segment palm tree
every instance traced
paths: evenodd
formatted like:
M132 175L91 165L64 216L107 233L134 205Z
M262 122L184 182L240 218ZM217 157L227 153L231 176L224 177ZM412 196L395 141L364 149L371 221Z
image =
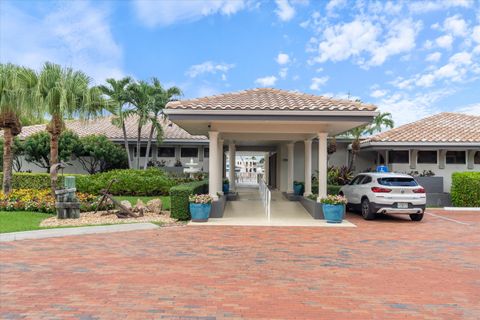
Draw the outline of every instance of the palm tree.
M155 76L152 80L152 93L153 99L149 108L149 115L148 120L151 124L151 127L148 140L146 151L146 158L144 166L144 170L146 170L148 166L151 144L153 139L154 131L158 132L157 133L157 141L160 142L163 137L163 132L162 123L165 119L164 116L163 111L166 105L173 97L181 95L182 91L177 87L171 87L166 90L162 87L159 80ZM159 117L162 119L159 122Z
M102 100L101 92L98 87L89 87L91 80L85 73L68 68L64 68L59 65L47 62L40 73L39 78L36 95L36 102L50 115L51 119L47 126L47 130L50 135L50 162L52 165L58 163L59 141L60 134L64 131L65 127L64 119L76 116L84 118L94 115L106 105ZM56 191L57 183L57 173L53 170L50 172L52 192Z
M347 134L351 136L353 139L351 146L352 150L352 156L349 163L349 171L353 169L353 165L357 156L360 151L360 139L363 134L373 134L381 131L385 128L393 128L394 124L391 113L385 112L384 113L380 113L374 118L372 123L368 125L361 126L350 130Z
M14 139L22 130L21 118L27 118L36 113L32 103L32 97L33 89L37 82L37 75L33 70L10 64L0 64L0 128L4 130L3 165L3 190L4 194L10 193L11 187L13 160L12 146Z
M109 109L116 117L112 119L112 123L122 129L124 140L124 146L127 153L129 168L133 167L132 166L132 161L131 156L129 150L128 139L127 135L125 122L126 118L124 110L124 106L128 101L128 93L127 88L133 81L131 77L127 77L117 80L110 78L106 80L108 85L103 85L99 86L100 90L110 99L109 103L114 107Z
M140 170L140 161L141 141L142 127L148 122L150 107L152 103L153 97L152 92L152 88L146 81L141 81L134 83L130 84L127 88L127 92L128 102L135 108L124 111L125 117L134 116L138 119L137 128L137 139L135 168Z

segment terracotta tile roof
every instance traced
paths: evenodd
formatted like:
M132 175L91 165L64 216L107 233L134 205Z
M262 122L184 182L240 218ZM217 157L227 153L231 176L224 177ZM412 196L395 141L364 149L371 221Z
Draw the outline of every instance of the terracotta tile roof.
M66 121L66 125L67 129L74 131L81 137L93 134L103 134L112 140L123 140L123 134L121 129L112 124L112 116L108 116L86 121L78 120L70 120ZM165 120L163 124L164 136L164 140L183 140L208 141L206 136L191 135L183 129L169 120ZM128 139L137 139L137 118L132 116L126 119L126 128ZM45 125L24 126L19 137L21 139L38 132L45 130ZM149 123L142 128L142 134L141 138L145 140L148 139L151 127ZM3 132L0 132L0 136L3 136Z
M322 96L311 95L297 92L268 88L260 88L206 97L180 101L172 101L167 104L167 109L216 110L271 110L277 111L281 110L294 111L376 111L376 106L348 100L344 99L335 99Z
M376 135L362 142L364 143L369 142L436 142L434 143L445 142L451 143L458 142L478 142L480 147L480 116L469 115L458 113L446 113L441 113L419 120L415 122L403 125L385 132Z

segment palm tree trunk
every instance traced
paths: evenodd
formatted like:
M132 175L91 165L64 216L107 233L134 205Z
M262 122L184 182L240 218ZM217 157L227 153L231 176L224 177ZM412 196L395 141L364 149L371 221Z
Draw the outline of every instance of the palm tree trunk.
M138 130L137 143L137 154L136 165L136 169L140 169L140 161L141 153L140 155L141 145L140 147L141 135L142 127L139 120Z
M133 168L132 167L132 161L130 152L129 147L128 140L125 123L126 122L122 121L122 128L124 139L124 144L126 152L127 152L128 162L129 169Z
M3 154L4 152L3 164L3 193L8 195L11 191L12 169L13 154L12 156L12 143L13 141L12 128L8 127L4 128L4 147Z
M144 170L146 170L148 166L150 150L151 146L152 138L153 138L154 128L153 123L151 127L151 128L147 145L146 154L146 158L144 166Z
M51 122L47 128L50 134L50 165L53 166L59 162L58 153L59 155L59 138L62 131L63 122L61 118L57 115L53 116ZM57 170L50 170L51 186L52 192L55 196L55 191L57 187L58 175Z

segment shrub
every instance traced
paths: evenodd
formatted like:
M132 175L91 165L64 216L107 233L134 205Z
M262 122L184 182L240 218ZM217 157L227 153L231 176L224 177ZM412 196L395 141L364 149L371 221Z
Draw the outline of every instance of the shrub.
M49 173L14 173L12 177L12 189L46 189L50 188L51 182ZM58 181L58 185L63 186L63 176L59 174ZM67 174L70 176L77 176L77 181L84 175L71 174ZM0 172L0 179L3 179L3 174L4 173Z
M196 194L202 194L208 192L208 181L195 181L197 182L192 182L175 186L170 189L171 205L171 217L180 220L190 220L189 203L189 196Z
M452 178L451 197L453 205L459 207L480 207L480 172L456 172L452 174Z
M328 185L327 188L327 194L333 195L337 195L339 192L342 186L340 185ZM316 185L312 185L312 193L314 194L318 194L318 184Z
M74 152L78 160L86 171L91 174L94 174L98 172L103 172L114 169L123 169L128 167L128 162L126 150L109 140L105 135L90 135L80 138L80 143L78 148Z

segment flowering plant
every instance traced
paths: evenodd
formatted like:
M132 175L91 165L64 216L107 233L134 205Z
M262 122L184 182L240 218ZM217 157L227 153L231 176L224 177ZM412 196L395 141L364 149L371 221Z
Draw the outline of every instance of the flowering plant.
M201 194L197 195L190 195L189 197L189 201L190 203L201 204L210 204L213 200L213 198L208 194Z
M320 199L320 203L324 204L337 205L343 205L347 204L347 200L344 196L338 195L328 195L327 197Z

